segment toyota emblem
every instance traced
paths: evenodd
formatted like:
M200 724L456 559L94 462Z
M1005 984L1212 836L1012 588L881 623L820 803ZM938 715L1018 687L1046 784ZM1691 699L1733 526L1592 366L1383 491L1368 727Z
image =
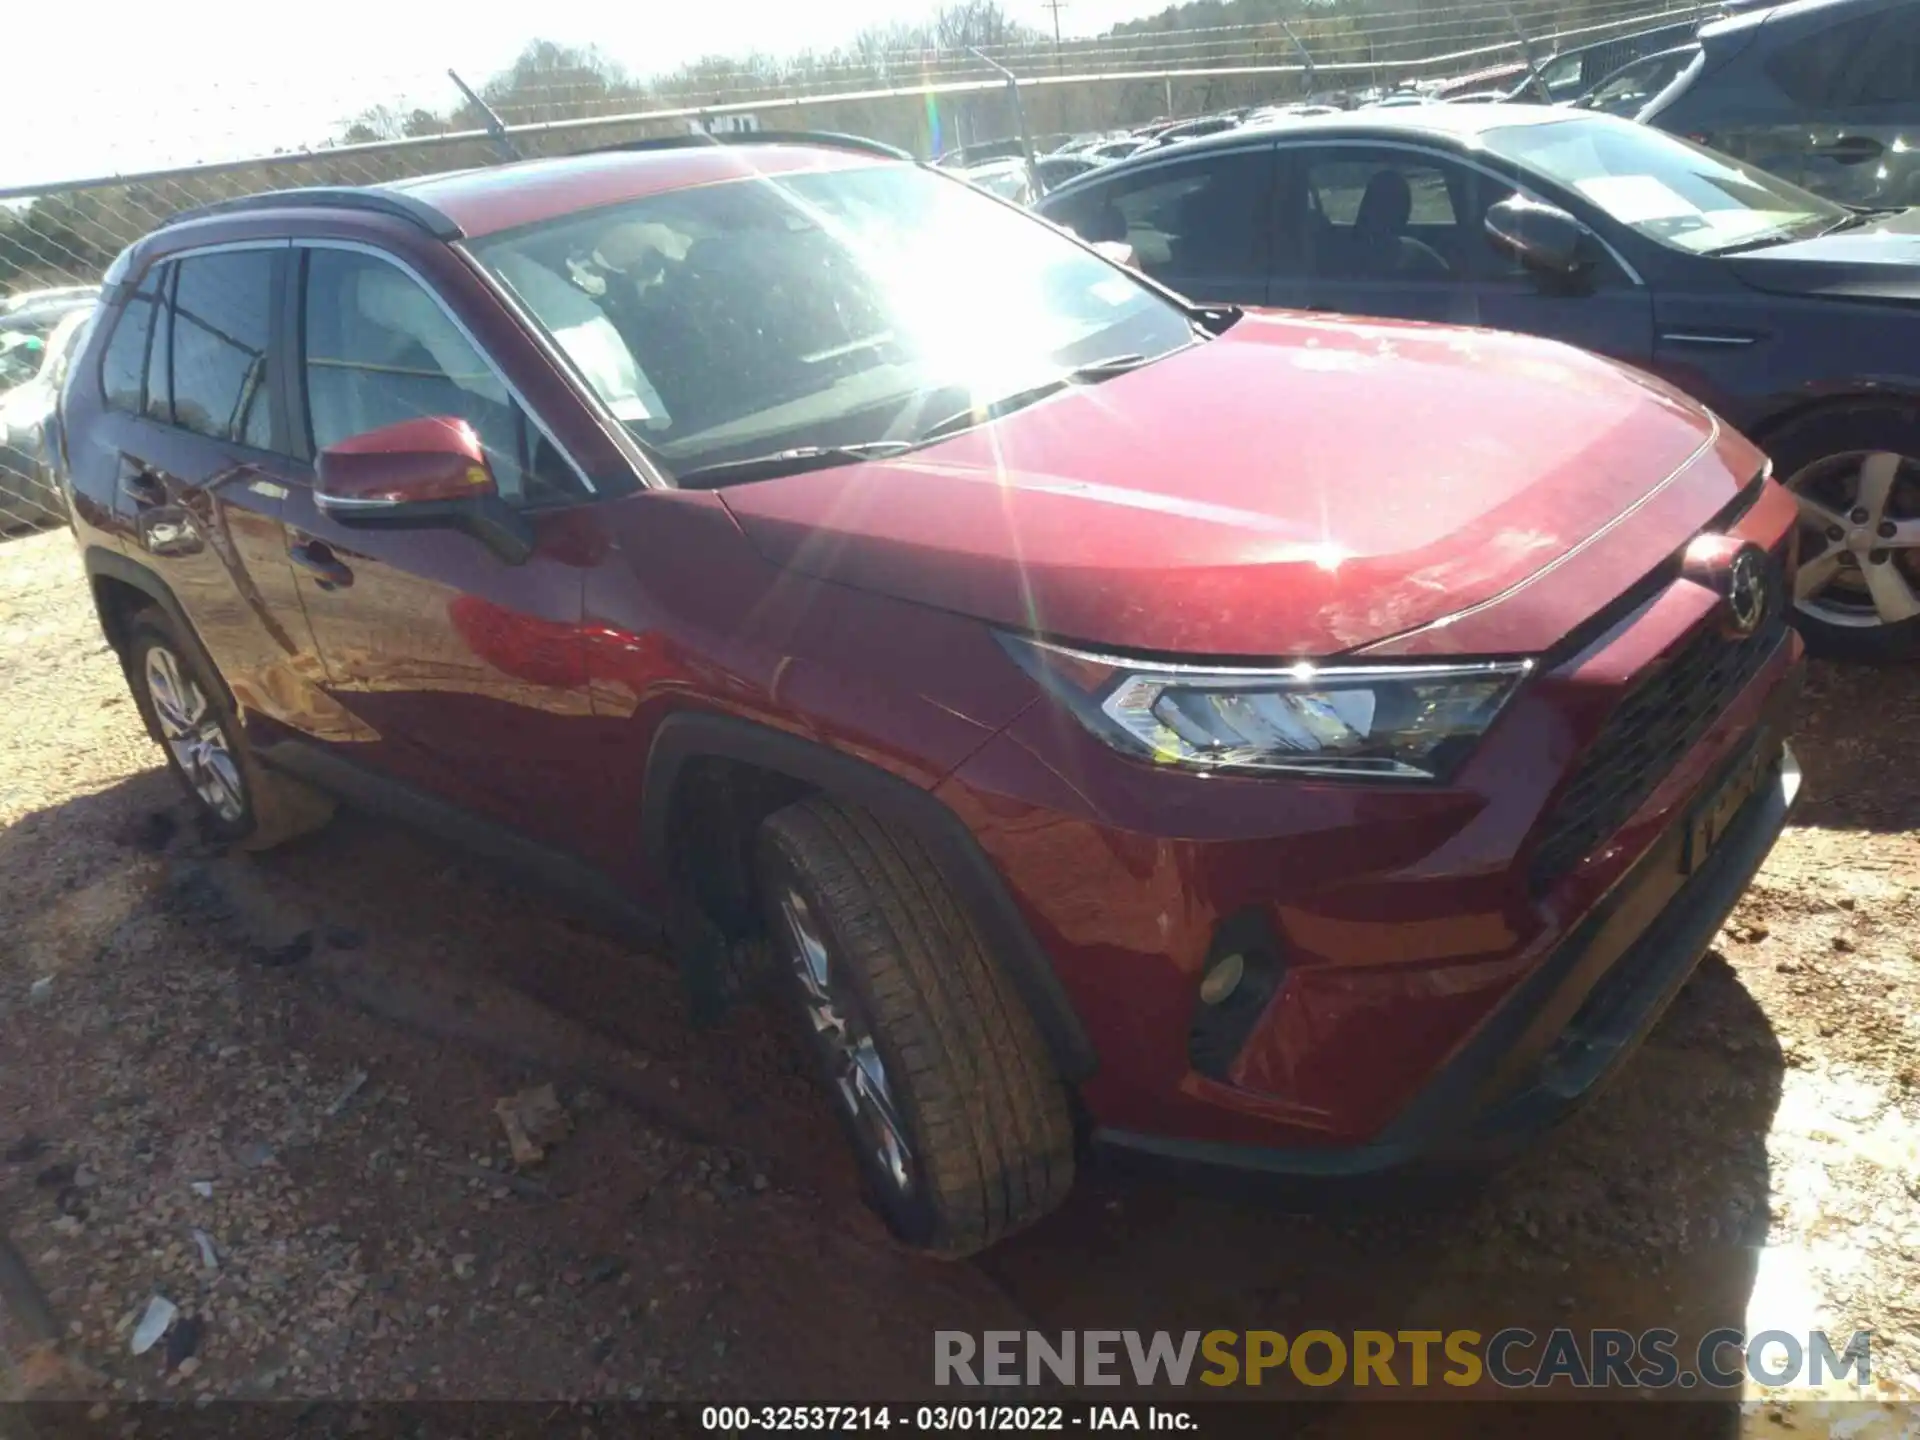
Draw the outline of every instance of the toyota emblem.
M1751 635L1764 619L1767 607L1767 587L1764 557L1756 547L1748 546L1741 549L1733 558L1726 572L1726 598L1730 632L1739 635Z
M1739 639L1756 633L1766 618L1772 598L1768 556L1756 545L1729 535L1707 534L1696 537L1684 553L1683 574L1720 598L1720 626L1725 634Z

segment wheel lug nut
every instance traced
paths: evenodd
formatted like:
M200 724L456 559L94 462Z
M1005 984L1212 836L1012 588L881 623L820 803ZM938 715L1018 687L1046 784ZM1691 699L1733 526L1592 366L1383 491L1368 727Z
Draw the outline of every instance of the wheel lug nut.
M1897 534L1897 526L1892 522L1884 522L1879 525L1877 534L1882 538L1891 539Z
M1875 549L1870 552L1869 559L1873 564L1884 564L1888 559L1890 551L1883 549Z
M1858 507L1852 510L1849 518L1855 524L1865 524L1869 518L1869 512L1864 507Z
M1828 528L1826 533L1829 541L1837 543L1844 539L1844 530L1838 526L1833 526Z

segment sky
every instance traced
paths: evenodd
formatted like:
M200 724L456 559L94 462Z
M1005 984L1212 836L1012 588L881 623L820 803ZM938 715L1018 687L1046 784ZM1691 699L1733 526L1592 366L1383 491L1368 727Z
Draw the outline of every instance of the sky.
M705 54L784 53L840 45L869 25L926 19L939 0L572 0L552 7L481 0L452 4L405 0L336 0L292 10L251 0L177 0L159 10L136 11L75 43L74 11L59 0L16 0L6 26L10 54L72 58L6 67L7 128L0 140L0 190L303 147L334 135L351 116L373 105L401 101L449 109L459 98L445 72L452 66L473 86L508 65L529 39L542 38L574 46L594 45L638 76L661 72ZM1064 0L1059 18L1063 35L1087 35L1165 8L1169 0ZM1002 0L1010 15L1049 30L1053 17L1041 0Z

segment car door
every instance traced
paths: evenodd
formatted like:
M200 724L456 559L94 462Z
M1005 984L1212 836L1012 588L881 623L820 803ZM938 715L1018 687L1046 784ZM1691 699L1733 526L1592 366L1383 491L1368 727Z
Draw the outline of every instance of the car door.
M1842 203L1872 206L1920 205L1920 8L1910 3L1846 6L1830 18L1816 11L1767 21L1753 45L1720 71L1703 75L1655 121L1664 128L1697 137L1711 146Z
M324 661L329 689L370 732L352 757L460 806L565 847L570 818L596 805L603 775L578 742L578 724L591 710L580 630L584 590L583 548L592 549L594 520L583 480L482 352L450 304L397 258L380 250L315 240L295 247L290 306L296 320L294 411L305 454L403 420L430 415L465 418L482 437L501 496L527 511L537 538L531 558L513 565L471 535L447 529L352 528L319 511L313 497L314 464L306 463L288 498L288 553Z
M1477 320L1465 252L1472 240L1460 222L1460 205L1449 189L1447 167L1434 156L1412 148L1354 142L1281 146L1273 222L1271 304L1357 315L1471 324Z
M1523 184L1491 165L1461 164L1455 186L1469 238L1463 259L1472 287L1476 324L1543 336L1644 368L1653 359L1655 314L1652 288L1628 254L1648 248L1646 243L1576 196ZM1546 276L1529 270L1509 252L1493 243L1486 229L1486 212L1494 204L1517 195L1566 208L1593 233L1589 262L1577 276Z
M1073 188L1041 205L1040 213L1088 241L1122 241L1132 247L1136 268L1167 287L1201 304L1266 304L1268 220L1273 173L1272 141L1225 147L1210 146L1190 154L1127 164L1115 174Z
M130 552L171 591L243 711L324 739L349 731L351 721L318 690L318 655L287 565L283 515L289 464L282 379L274 362L277 290L288 254L285 240L238 243L176 255L147 273L120 318L106 360L109 442L117 451L116 513Z

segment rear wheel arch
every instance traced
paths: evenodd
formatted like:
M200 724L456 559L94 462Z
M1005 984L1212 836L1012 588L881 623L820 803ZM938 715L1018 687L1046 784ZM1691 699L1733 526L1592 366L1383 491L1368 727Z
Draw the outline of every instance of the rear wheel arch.
M110 645L123 660L127 657L133 619L143 609L156 609L166 616L183 642L198 650L195 657L209 675L218 679L229 705L235 701L223 675L212 661L180 603L162 579L129 558L98 546L88 546L82 557L101 627Z
M1771 456L1771 446L1776 437L1818 416L1859 407L1904 407L1920 413L1920 384L1910 388L1862 383L1858 388L1815 396L1798 396L1764 414L1745 427L1747 437ZM1776 479L1786 479L1784 475L1776 473Z
M1091 1076L1098 1060L1067 995L1000 875L958 816L933 795L868 761L800 736L733 716L687 711L666 717L657 731L648 754L642 804L642 848L648 867L700 912L699 918L730 939L739 937L733 926L758 924L758 901L752 890L751 865L760 823L776 811L808 795L824 795L862 807L886 824L913 832L976 923L1021 996L1062 1079L1071 1085ZM685 878L689 864L701 870L719 864L723 872L689 886ZM728 791L716 826L702 826L715 818L711 785ZM719 897L721 914L708 909ZM729 914L735 904L753 908Z

